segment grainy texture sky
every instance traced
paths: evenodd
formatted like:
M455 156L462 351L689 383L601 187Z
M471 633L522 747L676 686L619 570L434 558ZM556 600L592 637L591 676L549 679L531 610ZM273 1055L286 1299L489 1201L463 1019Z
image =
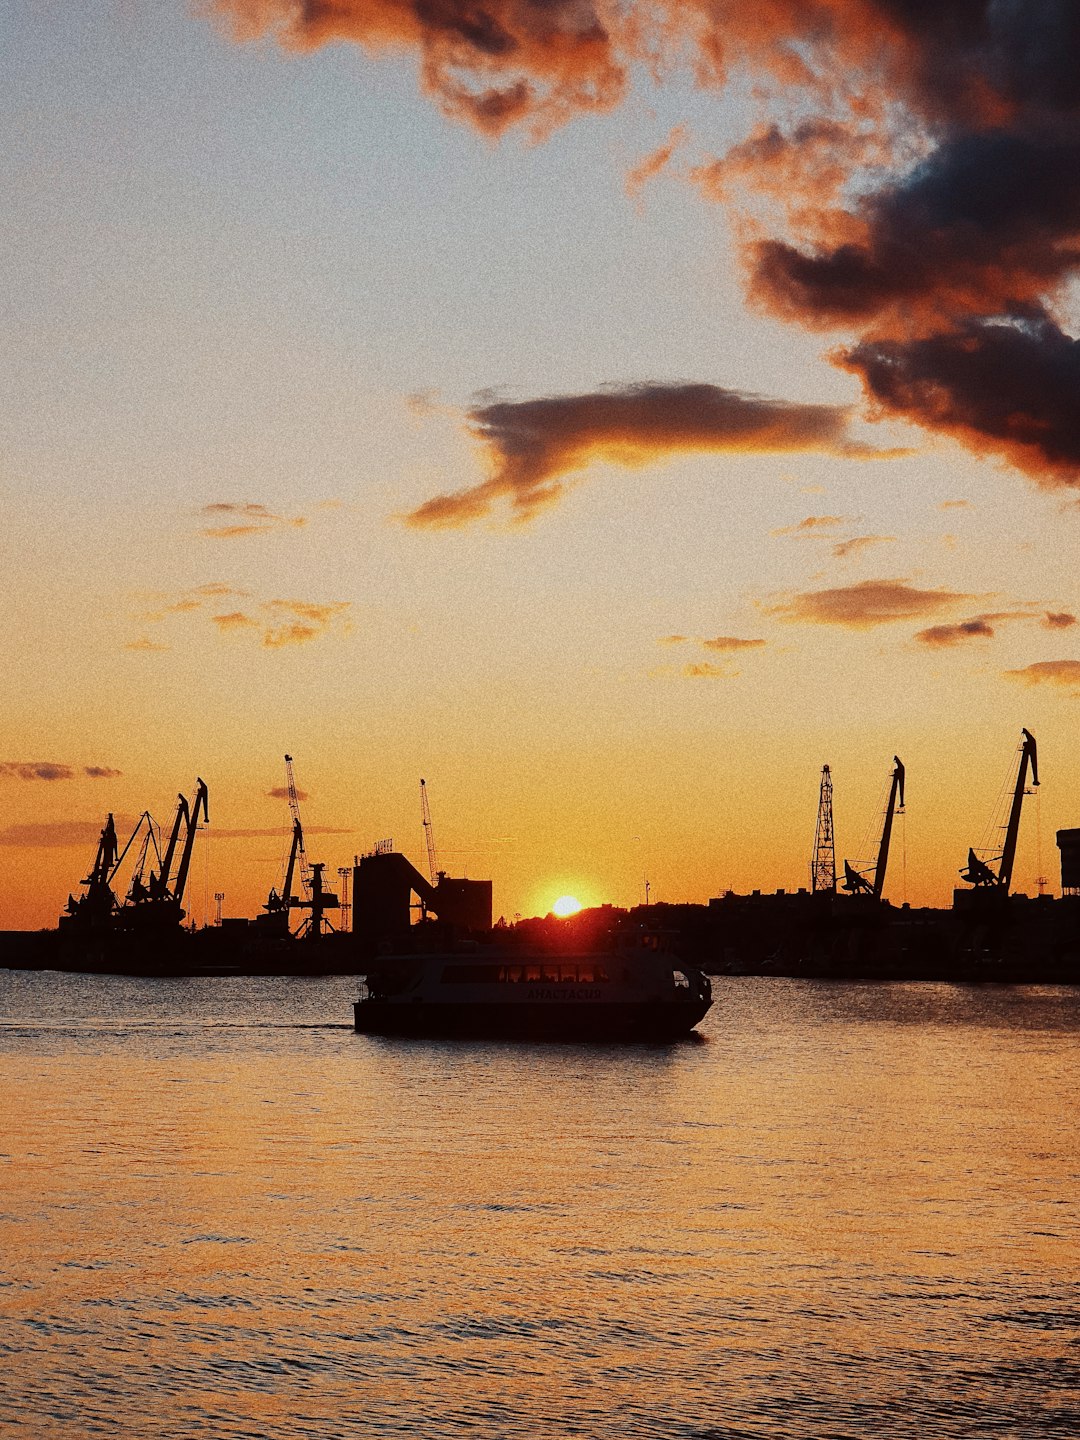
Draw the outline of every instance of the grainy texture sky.
M633 903L648 872L656 899L805 884L821 763L834 770L839 851L861 859L894 752L908 767L906 898L944 902L970 845L982 842L1023 724L1039 736L1044 788L1024 827L1016 884L1056 875L1053 829L1080 822L1076 545L1080 522L1076 261L1080 236L1080 26L1069 4L908 6L900 0L841 0L620 11L504 0L481 13L459 7L231 0L191 10L178 0L59 6L33 0L0 22L2 412L5 703L0 712L0 925L47 924L86 870L105 811L169 819L176 791L209 780L211 825L191 899L198 918L222 889L227 913L251 913L278 874L283 752L296 755L308 825L328 830L310 849L334 868L383 835L420 856L418 776L426 776L446 867L495 880L496 914L544 910L558 894Z

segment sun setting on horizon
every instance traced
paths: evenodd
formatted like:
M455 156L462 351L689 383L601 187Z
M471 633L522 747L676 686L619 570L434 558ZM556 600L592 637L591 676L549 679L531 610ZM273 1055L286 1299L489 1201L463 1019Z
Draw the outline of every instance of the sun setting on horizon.
M554 902L551 908L553 914L561 918L566 918L577 913L582 909L582 905L576 897L569 895L562 895Z

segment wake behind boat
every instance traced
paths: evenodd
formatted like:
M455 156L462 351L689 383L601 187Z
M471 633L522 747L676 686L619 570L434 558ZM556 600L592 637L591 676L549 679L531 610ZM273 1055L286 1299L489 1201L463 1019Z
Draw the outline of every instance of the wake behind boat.
M712 1004L710 979L662 949L642 948L606 954L523 955L519 952L477 954L463 953L387 956L375 961L361 979L361 994L354 1006L355 1027L358 1032L389 1035L595 1040L668 1040L686 1035L702 1020Z

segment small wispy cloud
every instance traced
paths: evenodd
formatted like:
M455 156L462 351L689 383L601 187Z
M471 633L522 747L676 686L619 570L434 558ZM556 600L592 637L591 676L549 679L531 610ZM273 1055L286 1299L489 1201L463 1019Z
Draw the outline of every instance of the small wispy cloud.
M723 635L704 639L700 642L705 649L718 652L731 652L764 647L767 642L762 638L747 638Z
M702 678L710 679L731 678L738 677L739 671L705 661L694 663L689 663L684 666L681 673L685 678L697 679Z
M1070 612L1055 612L1047 611L1044 616L1042 622L1043 627L1052 630L1069 628L1077 623L1077 616Z
M847 517L835 515L810 515L790 525L775 528L769 532L773 537L824 538L825 534L848 522Z
M831 553L835 558L845 559L864 550L881 544L895 542L898 537L890 535L867 534L852 537L833 544Z
M965 508L972 508L972 501L963 498L942 501L937 508L942 511L946 511Z
M203 526L199 532L203 537L217 539L228 539L267 534L283 530L302 528L308 523L305 515L289 516L271 510L263 504L254 502L216 502L203 506L199 513L205 521L214 522Z
M125 643L123 648L128 651L153 653L170 651L171 647L167 643L153 641L147 636L142 636Z
M143 623L159 624L178 616L203 612L221 635L258 634L265 649L276 649L312 641L336 629L347 634L350 602L340 601L321 602L292 598L257 599L251 591L222 582L210 582L190 589L140 616ZM166 643L145 635L126 643L125 649L152 651L169 649ZM219 608L222 601L244 602L229 609Z
M672 634L659 639L658 643L662 645L669 646L687 643L689 637L679 634Z
M290 797L290 793L287 787L280 786L271 788L267 793L268 798L280 800L288 800ZM296 792L297 799L302 802L310 798L308 793L297 787Z
M625 186L627 195L634 200L640 200L645 186L664 172L667 168L675 154L687 141L689 134L687 127L681 124L673 127L664 143L648 154L627 172Z

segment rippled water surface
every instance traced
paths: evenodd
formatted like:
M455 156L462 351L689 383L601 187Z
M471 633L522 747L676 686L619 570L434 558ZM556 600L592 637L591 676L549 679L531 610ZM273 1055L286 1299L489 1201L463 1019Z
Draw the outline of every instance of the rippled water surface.
M382 1437L801 1437L1065 1436L1080 1433L1080 1243L1076 1110L1080 993L1062 989L842 985L747 978L714 981L717 1002L697 1041L647 1048L378 1040L350 1031L351 980L138 980L0 972L0 1433L31 1437Z

